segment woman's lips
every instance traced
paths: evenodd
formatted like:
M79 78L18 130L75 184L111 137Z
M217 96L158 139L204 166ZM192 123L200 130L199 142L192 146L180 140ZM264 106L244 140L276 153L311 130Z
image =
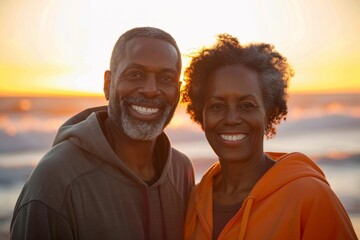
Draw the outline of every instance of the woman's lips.
M242 134L236 133L238 134L220 134L220 136L223 140L231 142L235 142L240 141L246 138L247 136L247 134Z

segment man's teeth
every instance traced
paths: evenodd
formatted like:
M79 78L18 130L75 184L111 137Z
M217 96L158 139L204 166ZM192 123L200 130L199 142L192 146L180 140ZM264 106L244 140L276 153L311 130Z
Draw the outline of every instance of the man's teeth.
M220 134L221 138L227 141L233 141L231 142L238 141L239 141L245 138L247 136L244 134L239 134L233 135L221 134L221 136Z
M141 114L149 115L152 114L157 113L159 110L159 108L148 108L134 105L130 106L137 112Z

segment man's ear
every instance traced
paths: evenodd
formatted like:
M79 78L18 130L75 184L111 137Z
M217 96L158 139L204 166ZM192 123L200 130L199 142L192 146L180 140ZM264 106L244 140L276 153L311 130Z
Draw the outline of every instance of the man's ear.
M178 84L180 85L178 87L179 91L177 101L178 103L180 101L181 93L181 89L182 83L180 80Z
M108 70L107 69L104 73L104 82L103 89L105 96L106 100L109 100L110 90L111 80L112 80L111 76L111 72Z

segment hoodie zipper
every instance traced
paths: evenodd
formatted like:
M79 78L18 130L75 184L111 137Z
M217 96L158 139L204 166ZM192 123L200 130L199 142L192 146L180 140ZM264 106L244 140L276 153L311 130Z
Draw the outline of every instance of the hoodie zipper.
M208 239L212 239L212 231L207 223L207 222L203 215L196 209L196 214L199 218L199 220L204 229L206 234L207 234Z

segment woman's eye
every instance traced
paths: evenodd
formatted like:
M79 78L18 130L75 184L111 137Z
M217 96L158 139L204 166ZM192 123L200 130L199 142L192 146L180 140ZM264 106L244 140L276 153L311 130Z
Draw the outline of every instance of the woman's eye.
M210 109L215 110L213 111L218 111L223 109L224 107L224 105L220 103L214 103L216 104L212 104L210 107Z
M256 108L256 106L254 104L250 103L243 103L245 104L241 104L240 106L242 110L246 111L250 111Z

